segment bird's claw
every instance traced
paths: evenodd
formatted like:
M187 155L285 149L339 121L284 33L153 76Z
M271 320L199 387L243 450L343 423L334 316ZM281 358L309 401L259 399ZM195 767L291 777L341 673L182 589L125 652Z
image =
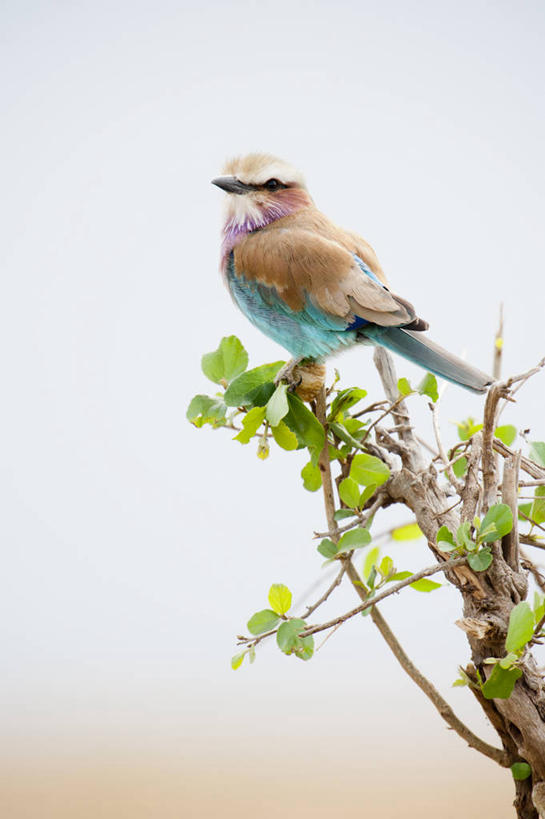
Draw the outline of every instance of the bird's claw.
M302 383L302 376L297 369L299 362L297 359L292 359L279 370L274 380L275 387L282 383L286 383L288 387L288 391L293 392Z

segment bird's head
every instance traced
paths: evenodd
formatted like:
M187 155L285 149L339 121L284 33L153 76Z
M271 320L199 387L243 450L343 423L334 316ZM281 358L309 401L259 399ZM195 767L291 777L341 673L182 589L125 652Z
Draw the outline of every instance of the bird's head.
M229 160L223 168L224 175L211 180L213 184L219 187L227 193L226 229L251 230L264 226L277 219L288 215L313 203L307 191L304 179L301 173L288 163L271 155L255 153Z

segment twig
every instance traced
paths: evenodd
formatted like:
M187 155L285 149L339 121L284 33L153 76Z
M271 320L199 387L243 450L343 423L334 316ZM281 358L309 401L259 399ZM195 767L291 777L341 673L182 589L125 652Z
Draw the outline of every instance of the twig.
M536 643L539 639L543 628L545 624L545 612L536 625L534 629L534 634L532 638L529 643L529 645Z
M339 586L346 571L346 564L343 562L339 571L333 581L323 594L314 604L310 605L302 616L302 619L306 619L320 606L325 602L337 586Z
M337 536L358 526L364 525L373 517L376 512L382 505L384 500L381 494L380 493L364 515L363 511L355 516L355 520L341 527L338 526L337 521L335 521L336 527L328 531L319 533L315 531L314 535L314 539L328 537L332 539Z
M510 378L505 382L507 387L510 391L510 395L505 397L506 399L503 404L498 413L498 417L500 416L509 401L515 401L513 397L524 385L528 380L539 372L545 365L545 356L538 363L538 364L526 372ZM515 389L511 390L512 385L518 382L518 386Z
M316 414L317 418L324 428L325 437L324 446L320 455L318 465L322 475L322 483L328 531L332 533L330 536L335 543L338 538L338 528L337 523L334 517L335 511L335 503L331 473L329 455L329 448L327 431L326 408L326 392L323 385L316 398Z
M519 542L523 544L545 550L545 543L539 542L535 537L523 534L519 534Z
M424 569L395 584L388 589L372 598L365 597L364 602L359 606L340 616L322 624L318 624L314 626L310 626L301 632L301 636L307 636L333 627L348 620L380 602L390 596L397 593L418 580L435 574L441 571L447 571L452 568L466 563L467 557L457 557L444 562ZM350 564L347 560L347 572L350 576ZM361 584L361 579L357 581Z
M540 480L545 478L545 469L533 461L523 456L521 458L520 468L532 477ZM497 438L494 438L492 444L494 450L504 457L515 456L515 451L510 448Z
M463 483L456 478L453 471L442 442L439 423L439 409L440 399L438 399L436 403L429 405L432 412L432 417L434 433L439 453L444 465L444 469L447 473L450 482L457 492L460 494L463 488Z
M409 658L378 609L374 606L371 612L372 620L403 669L430 700L448 725L471 747L504 767L509 767L510 761L507 753L490 745L478 737L457 717L452 709L433 685L419 670ZM359 577L351 562L346 570L356 592L362 599L365 593L359 584Z
M417 472L424 468L425 464L412 427L410 423L410 419L405 402L401 401L392 414L396 424L405 427L399 433L400 440L404 443L406 448L401 455L402 458L413 471ZM376 347L373 359L388 399L393 403L397 400L398 396L397 378L394 363L390 354L383 347Z
M467 471L465 483L461 493L461 498L463 503L462 520L467 520L472 521L476 513L480 497L480 491L478 468L482 453L482 433L480 431L471 437L471 445L468 456L467 463Z
M518 540L518 505L517 501L518 481L521 454L519 451L515 456L504 461L502 493L502 501L509 506L512 512L513 524L511 531L502 538L502 548L504 557L508 564L514 571L518 571L519 565Z
M432 454L435 458L439 457L439 455L435 449L427 442L423 438L418 435L415 435L416 441L420 444Z
M541 590L541 591L545 593L545 578L540 571L538 566L531 560L525 552L521 553L522 562L523 566L530 571L536 583Z
M498 382L492 385L488 392L484 408L482 460L483 482L482 510L484 514L496 502L497 488L497 469L496 458L493 448L494 432L496 425L498 403L501 397L507 394L506 383Z
M493 368L493 377L496 381L500 379L501 375L501 370L503 346L504 341L503 336L503 326L504 322L503 311L503 303L501 301L499 311L499 325L495 337L494 345Z

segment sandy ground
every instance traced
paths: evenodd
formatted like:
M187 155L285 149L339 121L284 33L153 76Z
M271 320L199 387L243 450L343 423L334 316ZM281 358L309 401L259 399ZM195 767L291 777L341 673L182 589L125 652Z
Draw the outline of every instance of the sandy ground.
M345 819L409 817L473 818L491 816L500 819L515 816L512 807L513 790L509 774L475 757L475 775L460 777L460 771L453 766L451 772L442 765L436 772L432 761L410 761L404 770L391 771L382 763L376 766L364 765L359 772L356 761L345 764L338 759L318 770L310 765L287 763L272 757L243 768L240 761L235 765L220 761L205 767L202 763L178 762L171 758L127 758L47 759L3 764L0 779L0 815L6 819L159 819L211 819L218 816L227 819L242 817L316 819L337 816Z

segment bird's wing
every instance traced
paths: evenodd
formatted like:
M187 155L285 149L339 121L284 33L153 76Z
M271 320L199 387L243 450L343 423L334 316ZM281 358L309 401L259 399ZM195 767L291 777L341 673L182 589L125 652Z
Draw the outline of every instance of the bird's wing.
M417 316L411 305L386 289L362 260L336 242L306 230L286 227L272 230L260 230L248 235L236 247L234 253L234 266L236 275L274 289L279 298L293 311L304 312L310 304L324 314L346 321L346 326L352 326L357 318L386 327L410 324Z

